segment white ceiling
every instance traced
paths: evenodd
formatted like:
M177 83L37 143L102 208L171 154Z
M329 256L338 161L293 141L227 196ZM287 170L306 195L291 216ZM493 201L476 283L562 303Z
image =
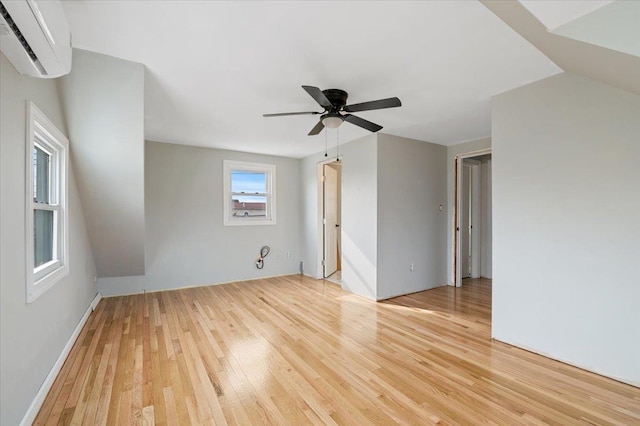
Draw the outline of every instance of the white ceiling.
M615 50L640 57L640 1L618 1L614 2L555 29L552 33Z
M519 0L547 29L552 30L560 26L577 19L613 2L615 0Z
M143 63L147 68L145 87L145 137L151 140L296 157L300 157L323 150L326 134L310 137L306 135L316 123L317 116L263 118L261 113L321 110L300 86L304 84L327 88L340 88L349 92L349 104L398 95L403 107L356 114L385 127L381 132L449 145L490 135L490 96L562 71L478 1L391 1L266 2L110 1L63 1L72 30L74 47L85 49ZM339 129L341 143L369 134L364 130L345 122ZM330 140L335 142L335 133L329 133Z

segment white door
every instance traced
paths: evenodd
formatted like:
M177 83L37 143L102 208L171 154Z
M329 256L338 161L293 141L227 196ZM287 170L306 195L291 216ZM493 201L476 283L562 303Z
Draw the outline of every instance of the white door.
M462 171L460 209L460 237L461 245L460 249L461 275L462 278L469 278L471 275L471 192L471 181L472 175L470 166L463 164Z
M338 213L338 172L333 168L324 164L324 259L324 278L328 277L332 274L337 271L338 259L338 240L339 224L337 223Z

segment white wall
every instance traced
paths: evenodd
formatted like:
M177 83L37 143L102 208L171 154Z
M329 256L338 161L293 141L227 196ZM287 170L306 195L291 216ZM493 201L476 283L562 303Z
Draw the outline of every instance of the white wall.
M446 284L446 253L444 249L446 244L446 165L447 147L405 138L383 134L378 134L378 171L377 175L378 195L377 203L378 207L378 257L377 300L384 299L399 295L425 290ZM410 271L410 264L414 264L414 272ZM439 209L442 204L443 210Z
M318 239L318 209L319 204L318 195L317 166L325 157L320 153L319 153L300 159L301 185L301 214L302 256L303 266L305 274L315 278L320 278L317 276L318 264L317 259L318 255L317 251ZM335 158L335 154L331 158Z
M483 159L481 165L481 227L480 234L481 241L480 258L480 276L486 278L492 278L492 187L492 159Z
M343 166L342 173L342 273L343 289L373 300L377 300L377 266L378 262L377 251L378 244L377 237L377 219L378 213L375 207L377 203L377 160L378 156L377 147L378 143L375 133L344 145L341 149Z
M453 274L453 264L454 256L453 252L454 238L454 231L455 185L455 157L458 155L491 148L491 139L490 137L466 142L447 147L447 152L446 165L447 175L446 179L447 185L447 203L446 208L447 212L446 239L446 251L447 258L446 262L447 272L447 284L451 285L455 285Z
M147 274L142 276L102 278L97 282L102 295L129 294L191 286L206 285L270 276L298 273L301 258L300 205L300 160L294 159L154 142L147 142L145 180ZM276 164L277 225L223 226L223 160L230 160ZM258 270L254 264L263 245L270 246L271 252L265 259L264 269Z
M376 299L377 263L377 214L375 210L377 195L377 135L372 134L340 146L340 153L342 157L341 185L341 216L342 280L344 289L374 300ZM302 226L304 250L304 266L305 274L318 278L318 245L321 235L318 231L318 164L328 159L336 158L336 147L329 150L327 158L322 152L307 157L301 160L302 188L301 187L303 205L302 214Z
M372 134L341 146L342 164L342 280L344 289L373 300L378 300L435 287L446 283L446 254L443 249L446 235L446 147L384 134ZM304 256L305 273L316 277L318 262L318 200L317 165L326 159L335 157L335 150L331 150L326 158L322 152L302 159ZM410 263L414 263L414 272L409 271ZM438 210L441 203L444 211Z
M637 215L640 209L640 96L607 86L573 74L565 73L496 96L492 103L494 254L493 308L493 337L571 364L640 386L640 285L637 274L640 263L640 222Z
M26 305L25 288L25 183L26 105L28 100L34 102L65 135L66 127L55 81L20 76L4 56L0 54L0 232L2 236L0 246L0 425L15 425L20 422L39 389L97 292L93 279L95 269L73 172L75 164L71 160L69 187L69 274L32 303ZM70 146L71 153L78 147L72 139Z
M330 161L335 161L338 151L334 148L328 151L326 158L323 151L304 158L300 160L301 180L301 215L302 257L304 274L316 278L321 278L321 264L318 260L322 258L322 254L317 252L318 242L322 243L322 232L319 228L319 222L322 218L319 214L319 208L322 196L318 191L318 164ZM342 183L340 179L340 187L339 191L342 191Z
M145 274L144 232L145 227L144 206L144 65L88 51L74 49L72 72L59 80L69 131L69 139L76 144L72 154L78 176L78 185L87 221L89 234L99 277Z
M324 151L311 155L300 160L302 179L302 226L304 251L304 270L306 274L315 278L320 278L320 271L317 253L319 240L321 244L322 234L319 230L319 222L322 218L318 214L319 197L318 190L318 165L327 161L335 161L338 150L334 147L329 149L325 158ZM356 145L351 148L350 143L340 146L340 155L343 157L345 146L349 155L355 158L359 157L361 153L365 155L371 155L371 149L376 143L376 135L371 134L355 141ZM342 181L343 161L340 170L340 176L341 184L339 189L341 202L344 197ZM344 207L340 203L340 211L342 215ZM351 160L352 167L358 163ZM341 224L342 231L345 224Z

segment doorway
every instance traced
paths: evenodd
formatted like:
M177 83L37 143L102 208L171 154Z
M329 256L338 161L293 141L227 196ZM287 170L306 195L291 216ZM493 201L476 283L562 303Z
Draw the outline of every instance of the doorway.
M454 282L457 287L463 286L465 279L487 278L492 279L492 206L491 202L492 194L491 175L492 159L490 150L456 156L456 186L455 190L456 198L454 219Z
M318 167L319 184L318 188L319 212L319 257L321 257L318 270L318 278L324 278L341 285L341 255L342 251L341 244L341 197L342 164L338 158L334 160L320 163Z

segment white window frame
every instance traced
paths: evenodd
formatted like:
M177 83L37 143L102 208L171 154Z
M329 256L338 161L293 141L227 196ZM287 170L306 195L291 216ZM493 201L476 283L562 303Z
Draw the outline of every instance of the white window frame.
M68 212L68 153L69 141L42 112L31 102L27 103L26 173L26 207L25 211L26 247L26 297L27 303L31 303L69 273ZM34 268L34 213L35 209L54 211L53 260ZM50 204L34 203L34 168L33 153L35 145L51 156L49 188Z
M223 165L223 220L224 226L270 225L276 225L276 166L272 164L266 164L224 160ZM266 194L267 201L266 218L260 217L261 218L238 216L232 216L232 200L233 194L231 189L232 175L232 171L246 171L262 173L266 174Z

